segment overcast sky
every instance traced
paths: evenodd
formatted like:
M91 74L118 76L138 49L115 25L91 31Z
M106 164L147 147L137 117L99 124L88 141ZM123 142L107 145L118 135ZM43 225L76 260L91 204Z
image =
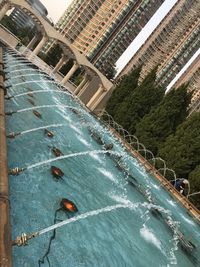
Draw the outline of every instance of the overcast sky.
M49 16L53 21L54 23L58 21L58 20L73 0L40 0L47 9L49 14Z

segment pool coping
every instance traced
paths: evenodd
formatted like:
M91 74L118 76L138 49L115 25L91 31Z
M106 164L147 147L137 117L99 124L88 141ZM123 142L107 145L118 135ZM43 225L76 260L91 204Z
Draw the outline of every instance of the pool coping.
M3 70L4 66L3 61L3 49L4 48L0 47L0 215L1 213L0 220L0 266L8 267L12 267L12 251L11 234L10 215L9 186L8 176L7 159L6 131L5 126L5 120L4 101L4 97L6 90L4 85L5 75Z

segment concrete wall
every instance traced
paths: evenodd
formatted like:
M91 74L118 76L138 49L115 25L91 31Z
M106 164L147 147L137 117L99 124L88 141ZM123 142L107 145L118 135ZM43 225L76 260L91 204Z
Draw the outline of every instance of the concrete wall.
M20 41L17 37L12 34L8 29L4 28L4 26L0 24L0 37L3 43L10 46L14 48L16 48L17 45Z

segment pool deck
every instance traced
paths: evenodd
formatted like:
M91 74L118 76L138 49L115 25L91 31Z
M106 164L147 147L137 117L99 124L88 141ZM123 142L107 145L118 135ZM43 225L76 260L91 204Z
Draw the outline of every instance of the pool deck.
M152 174L160 183L176 200L179 203L186 208L187 212L193 217L200 223L200 212L189 200L173 187L173 186L157 169L149 162L139 153L131 147L131 145L126 142L114 128L110 127L109 128L110 130L127 149L145 168L148 172Z
M11 250L12 252L11 239L11 235L10 216L9 212L10 208L9 195L9 184L8 179L7 162L7 158L6 135L5 124L4 101L4 95L5 91L4 82L3 59L3 54L2 47L0 47L0 267L12 267L12 257Z

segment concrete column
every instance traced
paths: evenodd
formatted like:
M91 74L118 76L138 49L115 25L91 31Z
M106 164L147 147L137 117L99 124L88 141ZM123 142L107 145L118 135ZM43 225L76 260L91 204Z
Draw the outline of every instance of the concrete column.
M78 94L77 95L79 98L84 94L89 85L91 81L89 78L88 78L85 83L82 87Z
M34 45L37 41L39 37L37 36L39 35L35 35L32 39L27 46L28 49L32 49Z
M3 7L1 8L0 13L0 22L6 13L10 8L10 4L9 3L5 3Z
M86 106L90 109L93 110L98 104L104 95L106 91L105 91L103 86L101 83L97 91L90 100L87 104Z
M62 56L54 68L52 72L55 73L59 71L63 65L64 64L66 63L66 60L64 55L62 55Z
M39 53L46 42L48 38L45 36L43 36L41 40L34 50L33 51L34 54L37 55Z
M76 94L77 95L81 90L86 83L87 83L88 79L87 75L85 75L83 79L79 85L77 86L74 92L74 94Z
M78 68L79 66L77 62L75 61L74 60L74 65L72 67L66 75L61 82L62 85L66 85L65 84L75 72Z

